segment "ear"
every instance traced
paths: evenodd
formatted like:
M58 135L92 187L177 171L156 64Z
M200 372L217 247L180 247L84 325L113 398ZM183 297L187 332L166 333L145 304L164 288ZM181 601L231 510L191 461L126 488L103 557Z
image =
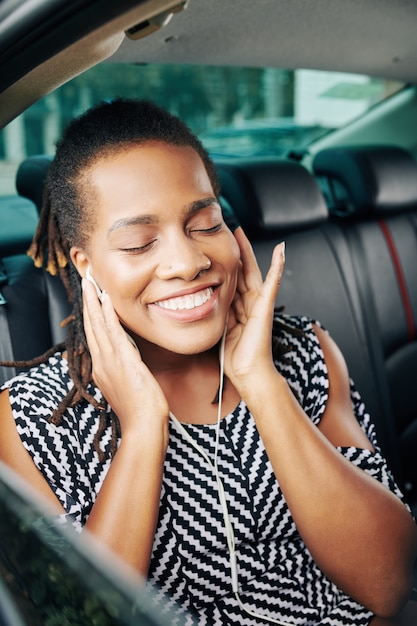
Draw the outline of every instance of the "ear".
M89 263L89 259L86 253L83 249L76 246L72 246L70 250L70 256L71 260L81 277L85 276Z

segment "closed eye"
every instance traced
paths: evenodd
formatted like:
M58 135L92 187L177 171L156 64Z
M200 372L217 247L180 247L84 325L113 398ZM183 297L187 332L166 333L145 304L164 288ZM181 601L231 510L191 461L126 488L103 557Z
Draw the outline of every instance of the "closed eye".
M190 232L196 232L209 233L207 234L218 232L221 228L222 227L222 223L221 222L210 228L205 228L191 229Z
M136 247L124 248L120 248L120 251L125 253L128 254L140 254L145 252L150 249L151 249L152 245L156 242L156 239L155 239L142 246Z

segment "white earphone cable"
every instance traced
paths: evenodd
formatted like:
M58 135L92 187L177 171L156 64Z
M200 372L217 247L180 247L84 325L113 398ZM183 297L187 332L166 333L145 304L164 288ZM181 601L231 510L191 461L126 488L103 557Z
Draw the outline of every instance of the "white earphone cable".
M227 329L226 324L220 345L219 355L220 367L220 374L219 395L215 444L214 461L212 462L204 449L194 440L190 434L178 420L172 412L168 413L175 429L182 434L187 441L199 452L213 470L216 480L218 491L219 501L221 505L226 533L227 546L229 551L231 572L232 588L237 601L242 610L252 617L280 626L294 626L288 622L281 621L274 618L262 615L252 611L246 607L240 598L238 580L238 572L234 533L229 514L225 492L223 483L220 477L218 469L218 455L224 383L224 360L225 344Z

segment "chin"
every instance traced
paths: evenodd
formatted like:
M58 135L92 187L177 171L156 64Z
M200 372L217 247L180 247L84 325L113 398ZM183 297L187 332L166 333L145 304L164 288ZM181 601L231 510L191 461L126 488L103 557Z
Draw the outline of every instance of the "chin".
M183 355L190 355L190 356L204 353L209 351L215 347L219 342L221 338L221 334L220 337L213 341L196 341L180 343L176 341L174 346L171 341L171 346L167 346L166 350L167 349L172 352Z
M196 355L210 350L216 346L220 341L222 337L224 329L223 323L219 328L210 332L206 332L200 329L190 330L183 332L174 334L168 337L166 343L161 336L158 342L159 346L168 350L171 352L183 355Z
M192 324L180 325L171 325L168 321L162 320L156 325L146 328L142 326L143 332L139 333L132 329L132 325L124 324L126 329L134 336L140 351L164 350L173 354L184 355L197 355L212 350L221 340L226 324L226 319L219 315L216 319L206 320L205 323L200 322Z

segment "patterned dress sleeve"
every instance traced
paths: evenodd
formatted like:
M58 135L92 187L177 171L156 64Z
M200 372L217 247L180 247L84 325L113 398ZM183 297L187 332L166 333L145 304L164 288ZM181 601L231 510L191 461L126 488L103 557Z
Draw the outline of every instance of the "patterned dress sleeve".
M281 329L279 333L279 339L283 356L276 356L276 364L278 368L286 377L300 403L313 422L318 425L325 410L328 398L328 375L323 353L318 339L314 329L314 324L325 330L320 322L304 317L291 317L281 316ZM405 499L401 491L396 483L378 444L375 427L352 380L350 380L350 391L353 410L359 424L374 447L374 451L355 447L338 447L339 452L352 463L365 471L387 487L405 503Z
M388 488L399 498L404 502L410 511L402 492L396 483L385 458L378 443L375 428L370 416L367 412L359 393L356 389L353 381L350 381L351 397L355 415L358 421L374 448L374 451L352 447L339 447L338 449L348 460L368 473Z
M71 523L77 531L81 530L85 523L92 507L110 461L101 464L93 448L93 438L97 423L93 407L86 403L66 411L60 425L51 424L50 418L53 410L66 391L68 382L65 369L59 361L53 358L47 363L37 367L8 381L3 387L9 389L10 402L18 433L25 448L66 512L57 520L63 523Z

